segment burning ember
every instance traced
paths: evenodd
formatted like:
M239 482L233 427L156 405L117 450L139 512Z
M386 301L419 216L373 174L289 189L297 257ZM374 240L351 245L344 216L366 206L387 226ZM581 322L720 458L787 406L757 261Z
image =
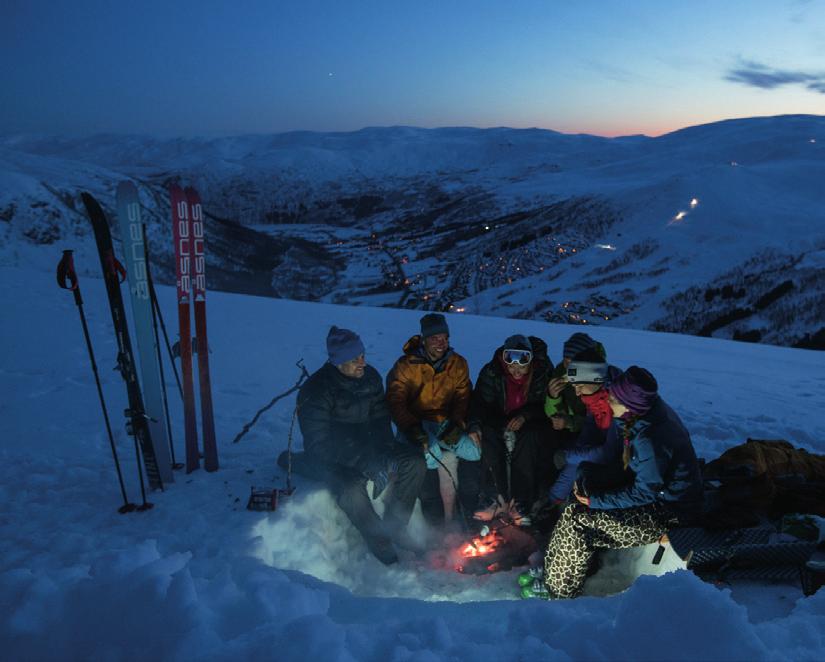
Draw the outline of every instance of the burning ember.
M466 558L470 558L482 556L489 554L497 549L504 541L497 531L490 531L488 534L480 537L475 537L461 549L461 555Z
M537 549L536 540L526 529L496 519L497 527L487 526L483 527L480 533L464 543L453 552L454 570L464 574L483 574L509 570L514 567L527 564L528 556Z

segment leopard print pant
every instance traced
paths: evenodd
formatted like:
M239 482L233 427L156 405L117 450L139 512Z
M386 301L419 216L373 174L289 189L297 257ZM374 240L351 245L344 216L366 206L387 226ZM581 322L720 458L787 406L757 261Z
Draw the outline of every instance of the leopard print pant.
M570 504L564 510L552 534L544 560L545 582L552 598L572 598L581 594L591 558L597 549L634 547L655 542L670 528L676 524L676 518L668 508L655 504L624 509L604 510L592 510L581 504Z

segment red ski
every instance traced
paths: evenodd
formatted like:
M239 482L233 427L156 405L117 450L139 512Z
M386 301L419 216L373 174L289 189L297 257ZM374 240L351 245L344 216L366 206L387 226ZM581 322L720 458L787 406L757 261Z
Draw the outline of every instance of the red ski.
M180 339L180 352L183 387L183 394L185 437L186 473L190 473L200 467L197 433L193 375L190 309L190 302L192 287L193 258L192 253L192 229L190 209L186 194L179 186L173 184L170 188L173 233L175 246L175 258Z
M200 401L201 405L202 431L205 470L211 472L219 468L214 422L209 365L209 347L207 337L206 305L205 250L204 227L201 200L196 190L190 186L185 192L189 203L194 269L194 277L192 285L194 308Z

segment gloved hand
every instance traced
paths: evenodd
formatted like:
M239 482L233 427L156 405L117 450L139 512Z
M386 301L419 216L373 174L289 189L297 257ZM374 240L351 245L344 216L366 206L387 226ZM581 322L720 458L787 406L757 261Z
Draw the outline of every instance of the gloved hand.
M377 499L384 491L389 483L391 477L395 475L398 466L395 460L383 458L376 458L368 464L368 466L364 472L365 477L373 482L372 495L372 500Z
M428 445L429 441L429 437L420 424L415 424L405 430L405 435L410 443L415 446L424 447Z
M450 419L447 419L440 424L436 437L445 444L446 444L451 446L457 444L464 432L461 426Z

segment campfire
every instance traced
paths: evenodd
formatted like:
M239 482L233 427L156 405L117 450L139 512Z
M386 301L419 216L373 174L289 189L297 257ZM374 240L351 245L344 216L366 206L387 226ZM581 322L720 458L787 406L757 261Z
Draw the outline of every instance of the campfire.
M462 557L471 558L487 555L491 553L497 549L504 541L503 537L499 535L495 529L485 535L472 538L470 542L465 545L461 552Z
M516 566L525 565L530 554L537 549L536 541L528 532L510 523L499 521L484 527L480 533L461 545L456 552L455 571L466 574L482 574L508 570Z

